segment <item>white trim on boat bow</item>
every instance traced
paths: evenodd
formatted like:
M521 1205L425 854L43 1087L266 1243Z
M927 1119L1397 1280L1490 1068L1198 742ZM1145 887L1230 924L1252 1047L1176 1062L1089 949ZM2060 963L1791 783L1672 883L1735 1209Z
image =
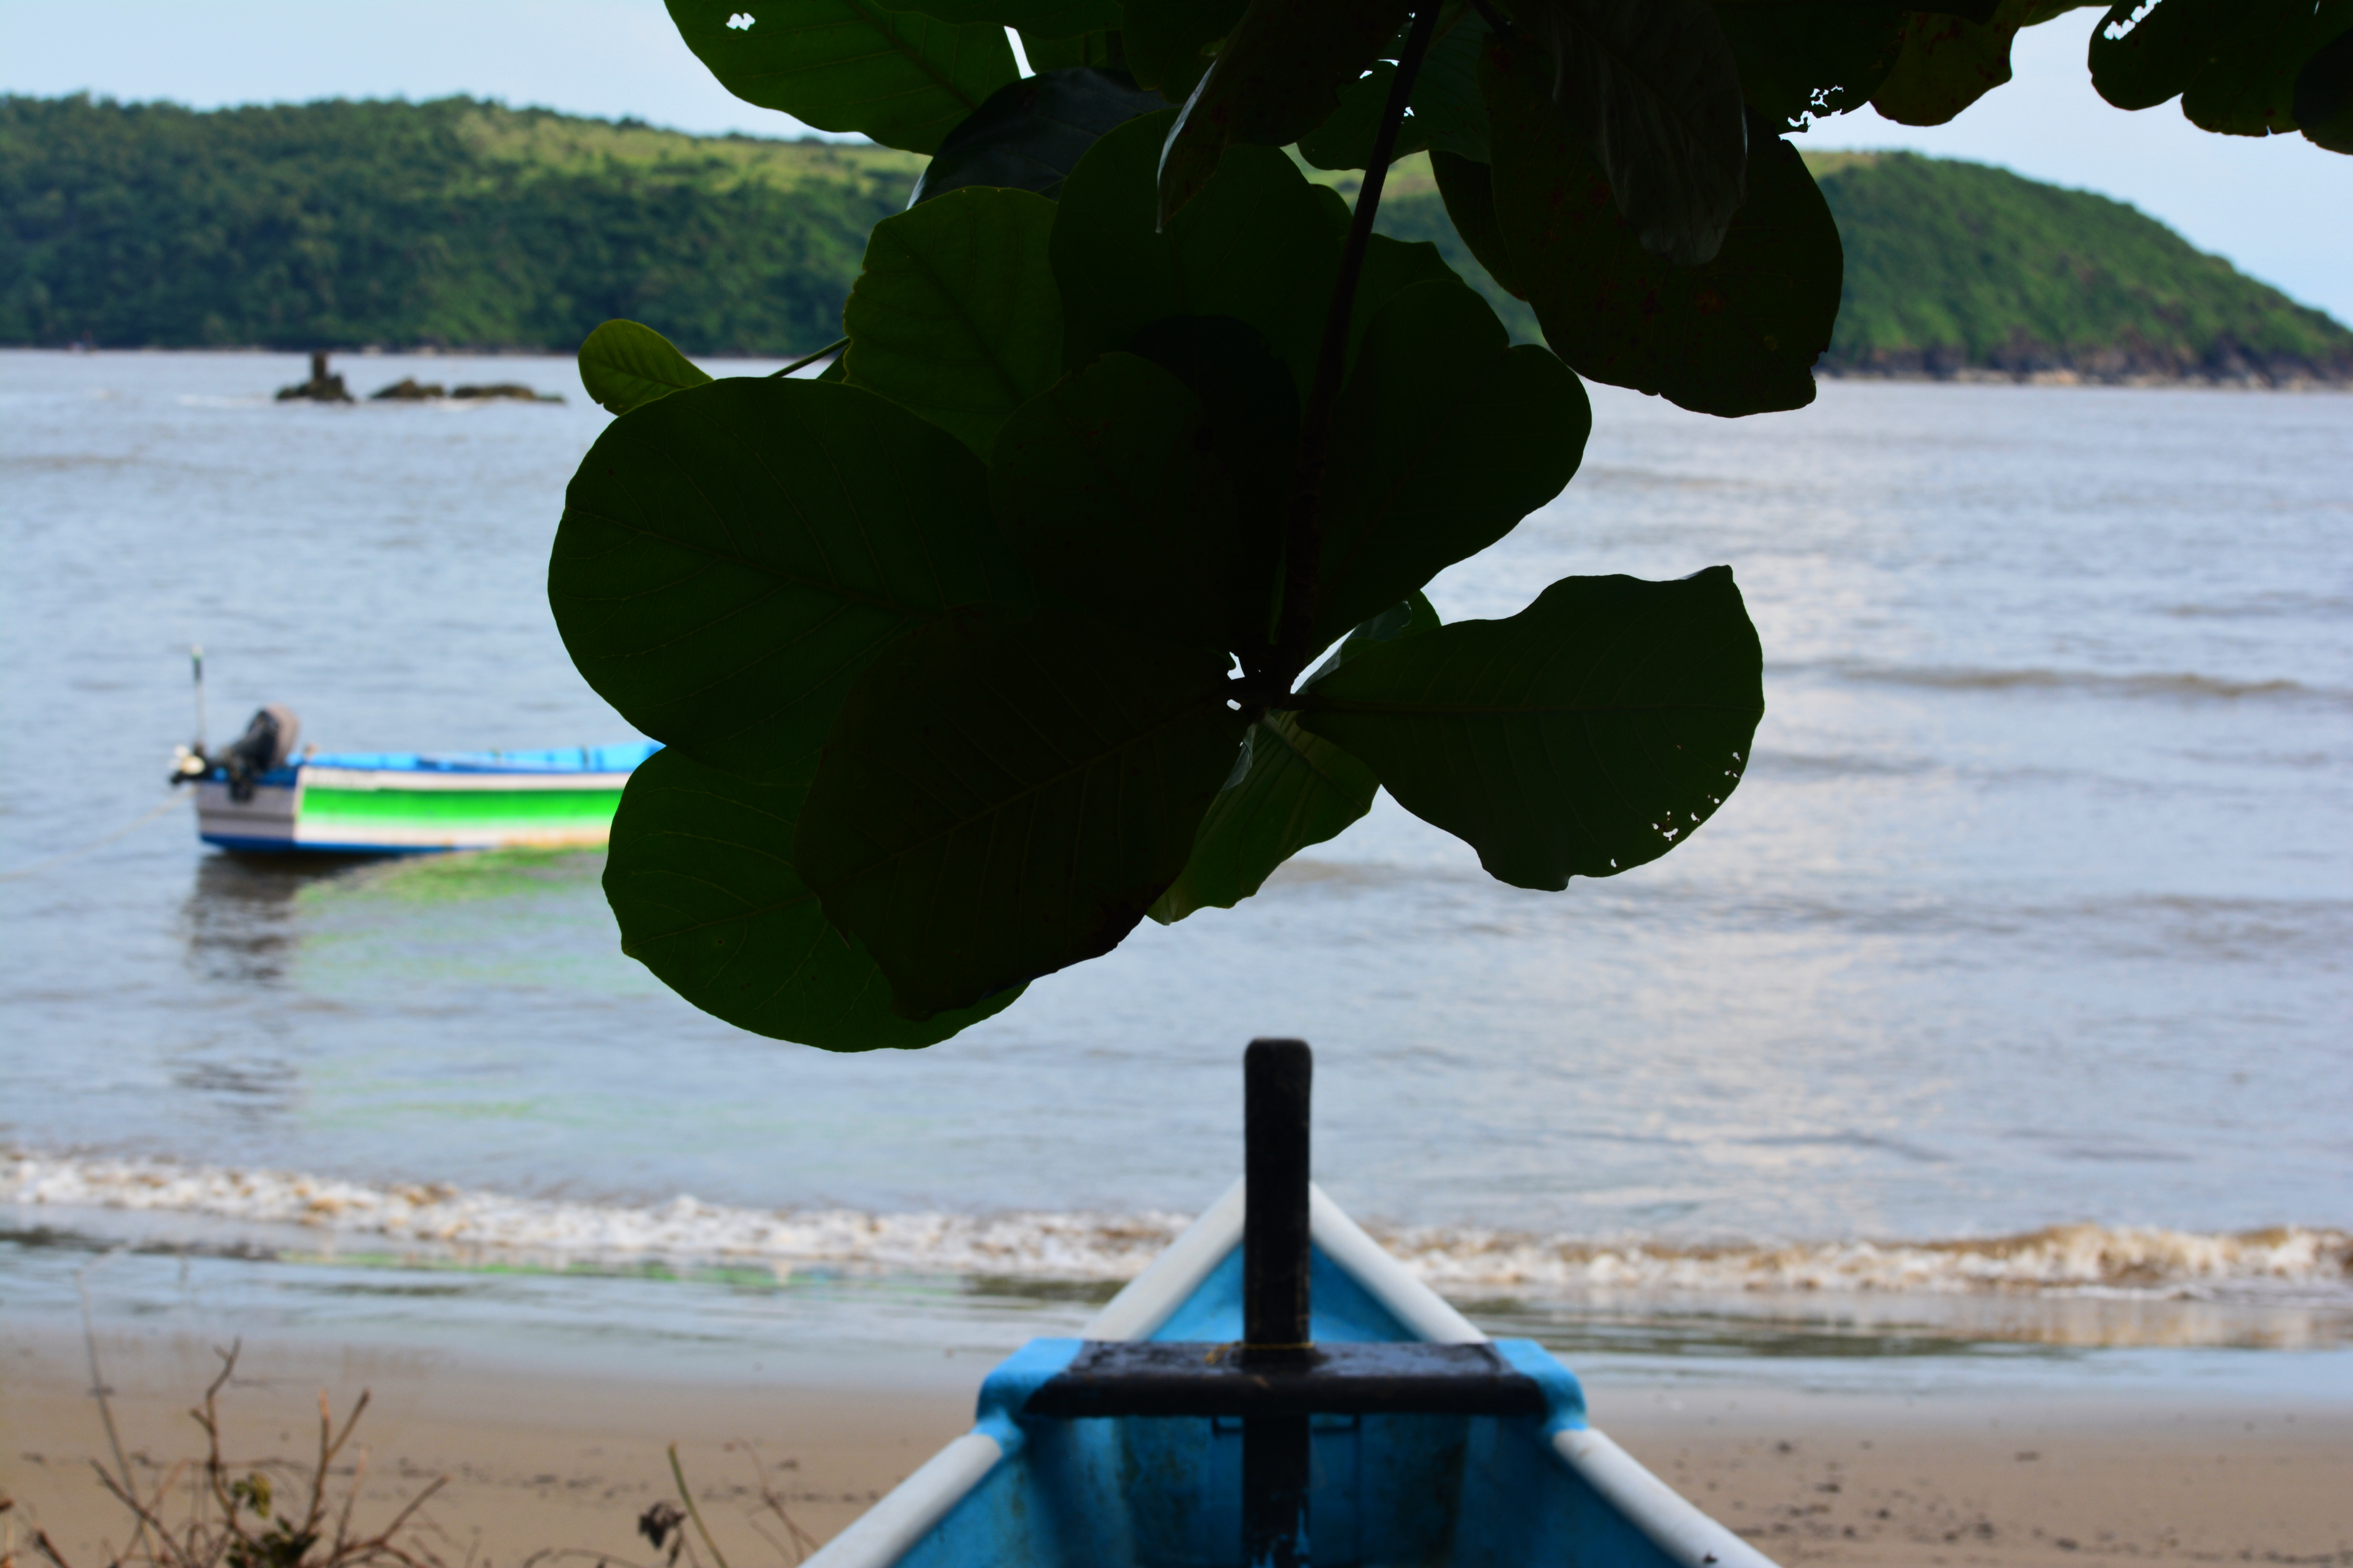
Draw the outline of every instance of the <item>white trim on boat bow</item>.
M1551 1444L1561 1460L1681 1568L1777 1568L1770 1559L1662 1481L1596 1427L1556 1433ZM868 1512L807 1560L805 1568L890 1568L984 1479L1004 1453L997 1441L975 1431L955 1438ZM1146 1339L1166 1322L1242 1240L1246 1183L1240 1179L1092 1318L1081 1332L1089 1341L1130 1341ZM1486 1343L1486 1336L1371 1237L1317 1186L1310 1185L1311 1241L1417 1336L1436 1343Z

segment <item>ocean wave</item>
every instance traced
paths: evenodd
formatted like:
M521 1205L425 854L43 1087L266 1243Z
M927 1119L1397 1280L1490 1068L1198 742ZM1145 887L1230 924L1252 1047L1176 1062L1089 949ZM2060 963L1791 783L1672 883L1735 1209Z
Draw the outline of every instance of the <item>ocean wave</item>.
M2291 679L2240 679L2185 671L2121 674L2041 668L1993 668L1965 667L1889 667L1833 661L1818 667L1848 680L1956 691L2033 691L2074 692L2111 698L2150 699L2194 701L2285 701L2338 707L2353 705L2353 691L2311 686Z
M15 1152L0 1153L0 1201L29 1208L96 1209L185 1215L420 1245L467 1258L605 1264L650 1260L762 1263L785 1273L797 1267L838 1266L1042 1279L1113 1281L1134 1277L1189 1221L1176 1213L878 1214L847 1209L765 1210L710 1204L688 1195L645 1206L528 1198L435 1184L370 1184L295 1173ZM1384 1227L1372 1233L1432 1287L1450 1296L1567 1299L1601 1294L2084 1294L2148 1299L2344 1300L2353 1296L2353 1231L2291 1226L2226 1234L2073 1224L1997 1238L1694 1247L1647 1242L1603 1242L1477 1227Z
M2187 602L2163 606L2161 613L2170 617L2185 619L2231 619L2340 616L2353 607L2353 600L2342 596L2279 591L2249 594L2235 602L2214 604Z
M57 1158L15 1152L0 1157L0 1201L24 1205L173 1214L433 1245L463 1253L603 1263L637 1259L760 1260L783 1265L847 1264L939 1272L1082 1279L1123 1279L1135 1275L1189 1222L1177 1214L1108 1215L1015 1212L980 1217L935 1213L879 1214L840 1209L770 1211L709 1204L684 1194L662 1205L629 1205L528 1198L435 1184L370 1184L301 1173L121 1159Z
M2353 1292L2353 1232L2290 1225L2231 1234L2078 1224L1997 1237L1928 1241L1844 1241L1742 1247L1685 1247L1591 1243L1502 1232L1407 1229L1382 1237L1385 1243L1434 1288L1451 1295L1500 1289L1539 1295L1632 1290L1681 1293L1862 1293L2093 1292L2156 1297L2237 1294L2272 1298L2298 1289L2334 1297Z

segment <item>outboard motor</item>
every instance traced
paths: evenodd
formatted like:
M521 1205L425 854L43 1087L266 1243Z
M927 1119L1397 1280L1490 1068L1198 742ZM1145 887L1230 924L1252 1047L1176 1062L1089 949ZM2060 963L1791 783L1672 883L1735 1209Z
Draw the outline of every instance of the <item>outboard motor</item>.
M232 799L241 803L252 799L256 778L284 765L293 753L300 733L299 719L284 705L269 704L256 711L244 733L214 761L225 771Z

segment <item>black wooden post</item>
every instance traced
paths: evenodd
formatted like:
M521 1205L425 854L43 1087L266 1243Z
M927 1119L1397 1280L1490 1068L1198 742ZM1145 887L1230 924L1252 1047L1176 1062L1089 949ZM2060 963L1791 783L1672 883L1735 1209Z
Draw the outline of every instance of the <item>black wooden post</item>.
M1251 1042L1245 1055L1246 1205L1244 1245L1244 1341L1247 1346L1287 1349L1303 1346L1309 1338L1309 1187L1312 1052L1303 1040L1261 1038Z
M1309 1174L1312 1053L1303 1040L1263 1038L1252 1041L1245 1055L1246 1186L1244 1251L1244 1359L1251 1363L1295 1363L1306 1358L1309 1335ZM1308 1563L1307 1505L1311 1455L1309 1416L1249 1416L1243 1423L1243 1547L1248 1568L1305 1568Z

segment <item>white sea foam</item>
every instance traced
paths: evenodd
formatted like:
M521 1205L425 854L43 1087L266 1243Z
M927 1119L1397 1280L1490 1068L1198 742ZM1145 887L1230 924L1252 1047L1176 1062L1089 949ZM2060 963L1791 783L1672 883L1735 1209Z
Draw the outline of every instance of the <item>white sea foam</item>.
M0 1200L27 1208L101 1209L195 1216L430 1246L467 1256L614 1264L655 1260L854 1267L1071 1280L1131 1279L1183 1228L1187 1216L1168 1213L875 1214L844 1209L773 1211L714 1205L686 1195L648 1206L524 1198L436 1184L376 1185L290 1173L142 1161L0 1152ZM2353 1231L2287 1226L2232 1234L2075 1225L1986 1239L1700 1247L1593 1241L1465 1227L1373 1228L1377 1236L1432 1287L1458 1298L1498 1293L1543 1298L1609 1293L2061 1293L2145 1298L2342 1299L2353 1293Z
M1661 1292L2094 1292L2134 1296L2353 1294L2353 1232L2284 1226L2238 1233L2198 1233L2155 1227L2078 1224L1997 1237L1928 1241L1836 1241L1773 1246L1691 1247L1591 1242L1499 1232L1418 1229L1391 1233L1383 1241L1435 1289L1455 1294L1498 1290L1552 1295L1624 1290Z
M465 1252L596 1262L662 1259L857 1265L965 1274L1006 1274L1050 1279L1119 1279L1134 1275L1183 1227L1187 1215L1015 1213L978 1217L934 1213L875 1214L841 1209L772 1211L712 1205L685 1194L653 1205L606 1205L527 1198L437 1184L374 1185L301 1173L115 1159L58 1158L0 1153L0 1201L26 1205L178 1214L262 1225L294 1225L331 1233L432 1244Z

